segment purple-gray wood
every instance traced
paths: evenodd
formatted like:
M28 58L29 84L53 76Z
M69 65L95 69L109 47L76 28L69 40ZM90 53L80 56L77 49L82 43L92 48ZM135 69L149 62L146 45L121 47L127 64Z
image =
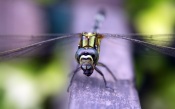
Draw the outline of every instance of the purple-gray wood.
M104 82L102 77L98 73L94 71L91 77L86 77L81 71L76 75L72 85L70 88L70 93L67 95L68 101L66 105L69 106L69 109L141 109L140 104L137 91L136 92L135 86L133 80L134 76L132 64L131 51L131 47L129 42L121 39L117 40L111 39L103 39L101 45L100 59L99 62L102 62L108 66L114 74L118 80L117 82L114 81L109 72L108 72L103 68L99 66L98 68L103 72L107 81L107 85L113 89L109 89L105 88ZM105 9L107 15L106 19L102 25L99 32L106 33L113 33L124 34L128 33L127 22L126 16L121 8L117 8L117 0L106 0L98 2L94 1L89 2L84 0L75 0L74 9L75 20L73 26L73 32L81 32L85 31L87 32L91 31L91 27L93 26L94 21L94 17L101 7Z

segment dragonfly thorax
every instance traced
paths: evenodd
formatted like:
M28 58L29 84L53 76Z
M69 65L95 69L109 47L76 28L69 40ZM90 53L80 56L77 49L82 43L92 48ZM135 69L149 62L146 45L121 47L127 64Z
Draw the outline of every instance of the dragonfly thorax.
M79 44L79 48L84 48L88 49L89 48L93 48L97 50L99 54L100 50L100 46L101 40L103 37L102 35L95 33L90 33L84 32L81 34L81 38Z

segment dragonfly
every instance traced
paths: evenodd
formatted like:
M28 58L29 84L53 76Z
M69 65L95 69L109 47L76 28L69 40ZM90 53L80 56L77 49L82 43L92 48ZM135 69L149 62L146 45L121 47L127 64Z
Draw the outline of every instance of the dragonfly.
M49 39L45 39L25 46L13 49L7 50L0 52L0 61L2 61L7 58L17 56L23 53L26 53L39 47L59 40L64 39L74 38L78 38L79 40L78 48L75 54L75 58L77 62L77 66L73 73L70 83L67 90L69 93L69 88L70 88L73 82L75 75L81 70L82 70L84 75L89 76L91 76L94 71L94 70L101 75L104 81L106 89L107 87L108 89L107 83L105 77L103 73L97 66L101 66L105 68L112 76L115 81L117 81L117 79L114 75L112 71L103 63L99 62L98 63L99 59L100 50L101 40L109 38L113 38L114 40L121 39L128 40L128 41L142 45L157 51L161 53L169 55L175 57L175 48L172 46L168 45L169 42L175 39L175 34L158 34L154 35L136 34L126 34L128 35L122 34L98 33L97 31L99 30L101 24L104 20L106 16L105 12L104 10L100 10L97 14L93 28L92 32L86 32L71 34L54 34L48 35L32 36L31 35L32 39L38 38L49 37ZM138 37L143 35L144 39L138 38ZM160 38L163 40L156 40L156 38ZM0 38L6 37L1 35Z

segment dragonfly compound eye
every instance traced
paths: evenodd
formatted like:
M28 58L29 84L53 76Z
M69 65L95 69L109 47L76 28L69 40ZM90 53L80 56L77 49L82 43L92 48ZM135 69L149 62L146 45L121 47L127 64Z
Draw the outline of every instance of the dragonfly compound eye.
M92 57L95 63L97 62L99 58L99 54L96 49L92 48L90 48L89 47L88 52Z
M93 58L90 60L93 60L94 64L95 63L98 61L99 55L96 49L92 48L84 49L86 48L82 48L78 49L75 55L75 57L78 63L80 63L81 60L79 59L83 57L83 56L86 57L89 55L89 57ZM85 58L84 57L84 59L85 59Z

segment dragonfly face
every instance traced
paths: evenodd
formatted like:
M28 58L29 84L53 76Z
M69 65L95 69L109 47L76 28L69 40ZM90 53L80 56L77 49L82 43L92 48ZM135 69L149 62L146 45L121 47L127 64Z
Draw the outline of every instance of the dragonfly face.
M75 57L77 61L80 65L82 70L83 70L85 75L88 76L90 76L92 74L97 63L99 58L100 43L101 37L96 33L82 33L81 36L80 43L79 41L78 49L75 55Z

